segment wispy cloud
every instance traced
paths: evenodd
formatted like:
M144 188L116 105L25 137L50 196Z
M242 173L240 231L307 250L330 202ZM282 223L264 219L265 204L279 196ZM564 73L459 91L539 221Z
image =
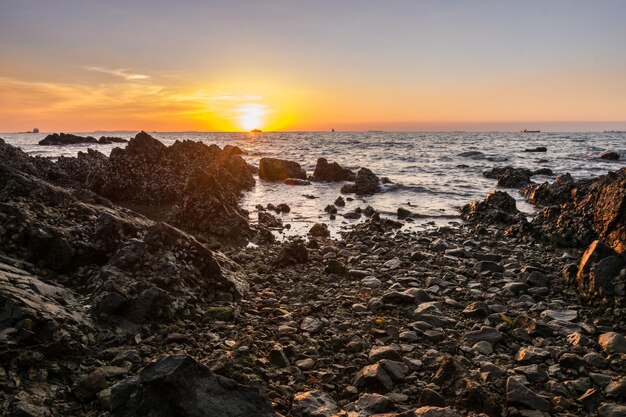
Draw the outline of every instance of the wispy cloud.
M128 69L110 69L101 67L93 66L89 66L84 68L89 71L99 72L115 76L120 77L128 81L146 80L150 78L148 75L137 73L132 72Z

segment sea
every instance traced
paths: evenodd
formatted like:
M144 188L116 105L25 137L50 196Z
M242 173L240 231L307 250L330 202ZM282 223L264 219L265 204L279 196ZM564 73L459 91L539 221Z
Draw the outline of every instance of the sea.
M371 206L385 217L396 219L398 208L402 207L414 213L415 217L405 224L406 228L420 229L460 224L459 209L469 202L482 199L491 191L496 189L496 180L485 178L481 173L494 167L509 166L532 169L550 168L555 176L536 176L531 179L536 182L553 181L556 175L569 173L577 179L605 174L626 166L626 133L613 132L603 133L441 132L271 132L249 133L171 132L149 132L152 136L168 145L178 140L193 140L222 147L227 144L237 145L249 153L243 157L256 167L262 157L271 157L297 161L311 176L318 158L323 157L355 171L365 166L381 177L387 177L393 182L383 186L381 193L364 197L343 194L347 206L341 208L333 221L323 209L341 195L341 183L313 183L307 186L291 186L257 179L256 186L242 197L241 206L249 211L252 223L257 220L256 205L287 203L292 211L279 215L288 228L278 235L305 235L312 225L318 222L326 223L334 236L365 218L354 220L345 219L342 214L360 207ZM117 145L42 146L37 144L47 133L6 133L0 135L6 142L19 147L29 154L52 158L76 155L80 151L92 148L108 155ZM530 216L536 208L525 202L516 189L506 189L517 200L518 208ZM137 132L116 132L96 133L72 132L82 136L114 136L130 139ZM598 158L607 149L620 154L620 160L610 161ZM530 153L524 150L546 146L547 152Z

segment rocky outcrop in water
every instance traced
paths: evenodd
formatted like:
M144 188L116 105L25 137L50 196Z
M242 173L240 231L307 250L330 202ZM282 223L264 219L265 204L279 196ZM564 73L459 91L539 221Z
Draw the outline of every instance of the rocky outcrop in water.
M343 193L354 193L358 195L371 195L380 192L380 186L381 180L370 170L366 168L361 168L357 173L354 183L342 186L341 191Z
M313 181L333 182L348 181L356 181L356 175L350 170L341 166L336 162L329 163L325 158L318 158L313 175Z
M571 192L576 185L576 183L571 175L567 173L566 174L558 176L552 183L546 182L539 184L532 183L522 188L520 192L527 200L537 205L544 206L559 205L571 199Z
M620 170L591 180L577 182L571 190L571 197L561 204L545 208L533 218L532 224L542 238L546 238L560 245L584 247L599 238L620 253L626 251L626 191L626 167Z
M47 134L47 136L39 142L39 145L49 146L66 145L89 144L102 144L125 143L129 140L117 137L109 137L103 136L98 139L91 136L87 136L85 137L72 134L61 133Z
M124 380L113 387L111 393L111 417L127 417L145 415L156 417L167 417L175 415L191 416L268 417L277 417L266 394L258 388L241 385L234 381L215 374L189 356L177 355L162 358L148 365L137 375Z
M273 158L261 158L259 162L259 177L264 180L271 181L283 181L288 178L293 178L305 180L307 179L306 172L297 162Z
M482 201L477 201L469 203L461 208L461 215L466 221L490 225L512 225L521 222L525 222L525 216L517 209L515 199L503 191L493 191Z
M498 181L498 186L506 188L520 188L531 183L530 177L533 175L532 171L524 168L504 167L497 167L482 173L486 178L497 179Z

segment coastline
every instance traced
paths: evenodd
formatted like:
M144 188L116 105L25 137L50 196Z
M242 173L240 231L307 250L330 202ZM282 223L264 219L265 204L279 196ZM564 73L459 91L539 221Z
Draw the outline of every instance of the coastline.
M9 412L96 415L109 409L114 417L149 410L150 404L134 403L123 394L151 388L126 381L163 355L188 355L214 372L246 386L261 380L267 394L244 397L255 402L259 415L310 415L314 403L325 409L319 415L368 415L438 407L450 416L472 413L523 415L528 410L586 415L623 399L626 345L623 294L582 294L571 274L587 279L588 270L579 273L583 252L596 236L566 236L574 247L555 246L564 239L550 224L557 216L566 226L583 224L572 206L554 216L543 209L536 224L521 221L514 202L486 200L466 209L468 223L419 232L399 229L400 223L372 214L338 238L329 239L325 234L275 243L269 228L250 224L239 206L241 192L255 185L251 169L238 155L215 146L181 144L171 151L143 136L108 160L92 152L52 163L35 159L4 143L0 179L3 194L1 292L7 312L3 327L3 355L12 367L4 372L3 385L16 394L1 394ZM616 181L609 176L590 185L569 183L570 189L549 190L553 198L566 198L575 187L591 194L596 183L619 205L616 220L590 226L609 245L623 253L624 218L619 211L624 191L614 187L626 174L622 167ZM169 226L111 203L110 199L151 206L176 200L176 210L166 216ZM156 170L151 158L166 158L176 169L159 171L147 182L144 173ZM506 172L506 180L524 180L525 172ZM610 210L612 205L590 199L589 206ZM252 239L258 244L254 248L231 243ZM618 335L614 344L602 342L613 331ZM364 173L363 187L371 186L369 174ZM532 187L527 195L545 196ZM199 371L202 385L210 378Z

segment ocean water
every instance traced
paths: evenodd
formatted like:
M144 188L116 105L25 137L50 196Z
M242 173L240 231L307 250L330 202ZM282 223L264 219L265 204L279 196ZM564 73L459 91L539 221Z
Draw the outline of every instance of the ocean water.
M399 207L407 208L417 215L416 219L405 227L422 228L460 222L459 208L470 201L483 199L486 194L496 188L496 181L482 177L482 172L496 166L508 165L532 169L549 168L557 175L568 172L576 178L601 175L626 166L626 133L554 133L446 132L333 132L219 133L167 133L153 132L152 136L169 145L176 140L188 139L221 146L228 144L236 145L247 151L246 160L256 166L261 157L274 157L297 161L312 175L317 159L323 157L356 171L360 167L367 167L381 177L389 177L394 184L384 186L382 193L366 197L343 195L355 198L340 209L335 221L330 219L323 209L340 195L341 183L313 183L309 186L291 186L257 180L255 188L244 196L241 203L250 213L251 222L257 220L255 205L286 203L291 207L291 213L280 215L292 227L283 234L304 234L316 222L327 222L334 235L351 224L363 220L346 220L340 214L359 207L364 208L370 205L386 217L395 218ZM46 134L14 134L0 134L7 142L20 147L29 154L55 158L61 155L72 156L91 147L108 155L113 148L120 145L41 146L37 144ZM518 200L518 208L531 215L533 207L525 202L516 190L506 190ZM605 150L614 150L621 155L620 161L606 161L596 157ZM526 153L523 149L544 146L549 150L544 153ZM107 132L106 136L132 137L132 132ZM537 182L552 181L554 177L537 176L532 179ZM76 133L98 137L101 134Z

